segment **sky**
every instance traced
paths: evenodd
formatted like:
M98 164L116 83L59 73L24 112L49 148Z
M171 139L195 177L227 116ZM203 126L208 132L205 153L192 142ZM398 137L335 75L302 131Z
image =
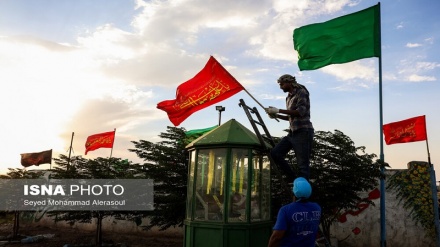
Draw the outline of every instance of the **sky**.
M221 123L234 119L253 131L243 109L238 105L240 98L261 113L271 135L281 137L288 126L288 122L269 119L259 105L285 108L285 94L280 89L276 81L282 74L291 74L310 91L311 117L315 131L341 131L353 140L356 146L365 146L366 153L380 155L380 108L384 124L425 115L428 135L428 141L383 146L385 161L394 169L406 169L409 161L428 161L428 152L435 169L440 169L440 84L440 17L437 12L440 2L432 0L405 0L385 1L381 3L382 89L382 108L380 104L379 58L367 58L344 64L332 65L316 70L300 71L297 65L298 55L294 49L292 35L295 28L314 23L322 22L376 5L378 1L362 0L224 0L170 0L166 1L118 0L2 0L0 4L0 107L2 115L0 134L0 173L6 173L8 168L22 168L19 155L53 149L53 156L68 155L72 141L72 155L80 155L86 158L116 157L142 163L129 149L134 148L132 141L146 140L157 143L161 140L158 135L172 125L165 112L156 108L158 102L175 98L177 86L193 77L204 67L210 56L214 56L246 89L256 100L243 91L217 104L226 108L221 114ZM218 124L220 115L213 105L193 114L178 126L187 130L207 128ZM84 155L86 138L91 135L116 130L114 149L102 148ZM30 169L49 169L51 165L45 164Z

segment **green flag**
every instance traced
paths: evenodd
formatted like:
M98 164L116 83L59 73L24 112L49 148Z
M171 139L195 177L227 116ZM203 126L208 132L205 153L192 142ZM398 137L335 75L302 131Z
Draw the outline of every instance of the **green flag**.
M185 132L186 137L200 136L209 131L219 126L216 126L218 125L202 129L198 129L190 130Z
M380 57L381 53L380 40L380 3L369 8L347 15L343 16L321 23L312 24L300 27L294 30L293 34L294 48L298 53L299 58L298 63L300 70L314 70L332 64L338 64L345 63L364 58L373 57Z

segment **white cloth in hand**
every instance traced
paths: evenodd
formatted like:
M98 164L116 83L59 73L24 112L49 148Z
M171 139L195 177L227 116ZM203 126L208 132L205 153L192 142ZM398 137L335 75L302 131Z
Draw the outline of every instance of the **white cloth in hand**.
M274 107L268 107L270 108L265 108L266 112L269 114L275 114L279 113L279 109Z

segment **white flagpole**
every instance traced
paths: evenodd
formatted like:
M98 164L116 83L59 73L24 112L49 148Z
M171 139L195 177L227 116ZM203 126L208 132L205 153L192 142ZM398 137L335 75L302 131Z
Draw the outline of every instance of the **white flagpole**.
M113 140L111 149L110 158L112 157L112 153L115 139L116 135L116 128L114 128L114 140Z

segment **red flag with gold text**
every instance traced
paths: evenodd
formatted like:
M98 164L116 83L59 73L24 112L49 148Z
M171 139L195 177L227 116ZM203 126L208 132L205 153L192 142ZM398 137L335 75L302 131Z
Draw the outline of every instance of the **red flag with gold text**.
M86 156L89 151L92 151L101 148L112 148L113 146L115 135L115 131L113 131L109 132L101 133L89 136L86 141L85 145L86 151L85 150L85 154Z
M399 143L415 142L420 141L427 140L427 136L425 115L420 116L404 120L383 125L383 131L385 139L386 144L389 145Z
M176 99L162 101L157 104L157 108L167 112L169 118L172 123L177 126L193 113L226 99L244 89L244 88L219 62L212 56L211 56L204 68L194 77L178 86L176 92Z

